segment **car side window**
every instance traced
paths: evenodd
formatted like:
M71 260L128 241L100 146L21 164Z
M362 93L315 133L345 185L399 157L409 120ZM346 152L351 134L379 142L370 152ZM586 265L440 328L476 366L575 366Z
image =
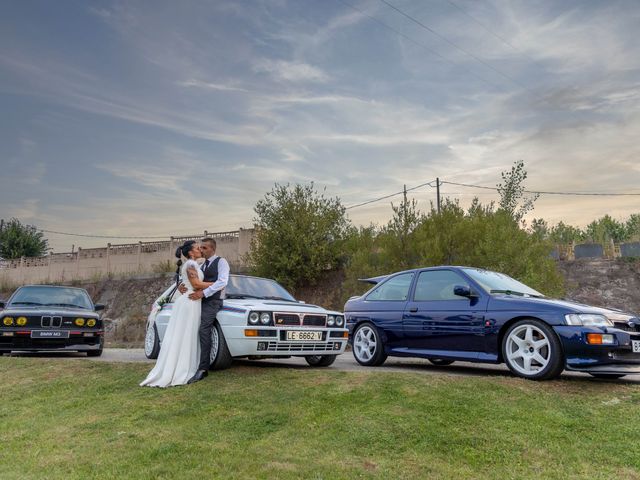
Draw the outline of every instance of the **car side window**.
M367 295L366 300L383 301L406 301L414 274L414 273L399 274L380 285Z
M454 300L464 300L464 298L453 294L454 286L459 285L464 285L468 286L468 281L457 273L450 270L435 270L433 271L426 271L419 274L414 295L414 301L431 301Z

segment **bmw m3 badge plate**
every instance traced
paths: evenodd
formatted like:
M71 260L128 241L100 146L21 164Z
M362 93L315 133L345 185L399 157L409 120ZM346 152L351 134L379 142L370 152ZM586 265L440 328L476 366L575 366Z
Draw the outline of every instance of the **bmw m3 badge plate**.
M31 338L52 338L56 339L60 338L65 339L69 338L69 331L59 330L47 331L49 330L37 330L31 332Z

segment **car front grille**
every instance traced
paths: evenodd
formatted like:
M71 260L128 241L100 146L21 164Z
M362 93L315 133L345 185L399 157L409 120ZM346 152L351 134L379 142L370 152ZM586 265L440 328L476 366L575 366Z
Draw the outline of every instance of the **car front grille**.
M640 332L640 325L636 324L635 323L631 325L626 322L614 322L614 327L621 330L631 332Z
M326 327L326 315L282 312L274 312L274 320L276 326L299 326L322 327Z
M304 343L282 342L269 342L267 349L267 351L288 352L298 352L296 351L305 352L319 352L334 351L334 342L324 343Z
M322 327L326 326L326 316L324 315L305 315L303 319L303 325L306 326L317 326Z
M44 327L53 328L60 328L62 324L62 317L60 316L42 316L41 319L41 326Z
M282 313L274 313L275 326L292 326L290 325L299 326L300 324L300 318L298 314Z

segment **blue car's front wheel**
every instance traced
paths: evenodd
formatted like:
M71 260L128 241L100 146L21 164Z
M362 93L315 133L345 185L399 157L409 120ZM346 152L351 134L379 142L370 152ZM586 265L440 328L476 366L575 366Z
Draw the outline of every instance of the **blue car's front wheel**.
M376 327L368 321L359 325L354 332L353 337L353 353L354 357L358 363L364 366L378 366L383 364L387 357L384 351L384 346L381 340L380 335Z
M504 336L502 348L504 361L512 372L521 377L536 380L544 380L557 377L562 371L564 367L560 342L551 327L542 321L535 319L523 319L511 325Z

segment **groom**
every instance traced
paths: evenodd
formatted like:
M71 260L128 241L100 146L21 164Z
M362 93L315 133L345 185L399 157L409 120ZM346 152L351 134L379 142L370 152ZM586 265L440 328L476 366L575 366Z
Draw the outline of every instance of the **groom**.
M189 298L193 300L202 299L201 320L199 331L199 338L201 350L200 360L197 372L187 383L192 384L207 377L210 364L210 354L212 346L211 336L217 313L222 307L223 301L222 293L228 282L230 268L227 260L216 255L216 241L212 238L202 238L200 245L200 250L205 261L201 268L204 275L203 281L214 283L203 290L196 291L190 294Z

